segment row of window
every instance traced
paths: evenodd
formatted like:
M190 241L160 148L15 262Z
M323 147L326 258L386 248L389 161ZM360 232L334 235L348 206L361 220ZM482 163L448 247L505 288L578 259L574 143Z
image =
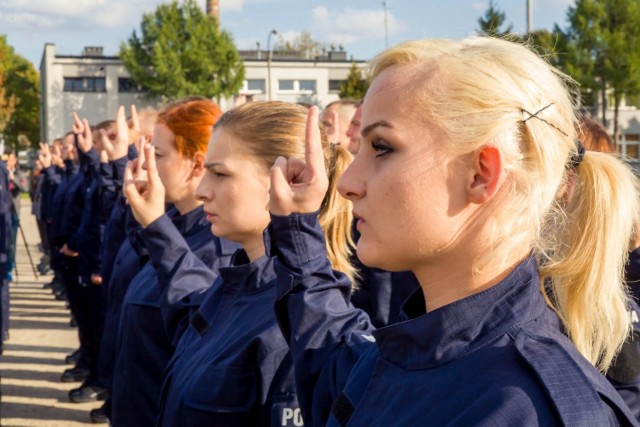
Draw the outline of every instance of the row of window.
M106 81L104 77L64 77L64 92L106 92ZM306 93L313 93L317 91L317 81L308 79L282 79L278 81L278 91L283 92ZM118 92L137 93L146 91L142 87L129 78L118 78ZM248 79L246 82L245 91L256 93L266 93L266 81L263 79ZM337 93L344 80L329 80L329 93Z
M64 77L64 85L63 90L66 92L106 92L106 79L103 77ZM138 93L146 91L141 86L136 84L131 78L118 78L118 92Z
M313 93L317 91L317 80L297 79L280 79L278 82L278 91L281 92L309 93ZM266 81L263 79L247 79L244 91L254 93L266 93ZM335 93L339 92L340 87L344 80L329 80L329 93Z

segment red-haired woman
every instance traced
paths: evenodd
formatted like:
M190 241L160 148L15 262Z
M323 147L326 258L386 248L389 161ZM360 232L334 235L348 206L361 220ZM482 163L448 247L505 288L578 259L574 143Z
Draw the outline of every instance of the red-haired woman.
M186 313L195 300L182 298L201 289L197 285L171 286L158 275L152 263L148 263L129 284L122 308L118 334L112 392L113 396L111 422L118 426L145 426L154 425L162 380L162 373L174 350L175 339L187 325L180 313ZM192 251L213 271L229 264L230 256L236 249L236 245L212 235L201 202L196 199L195 191L204 173L204 157L213 126L222 113L218 106L209 100L198 98L189 98L171 105L159 114L152 138L158 173L166 189L164 202L174 206L165 214L173 222L175 235L166 235L163 244L170 250L172 237L186 241ZM140 156L134 168L143 174L144 162ZM169 318L183 320L175 322L163 322ZM162 314L175 313L175 317L167 316Z

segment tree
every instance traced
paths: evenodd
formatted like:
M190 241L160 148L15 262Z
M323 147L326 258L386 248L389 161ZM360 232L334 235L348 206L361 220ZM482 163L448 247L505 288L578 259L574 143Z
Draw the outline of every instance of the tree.
M339 92L339 97L342 98L363 99L365 95L369 85L367 81L362 79L362 75L354 60L351 66L347 79L340 85Z
M489 7L485 13L484 17L478 18L478 23L480 27L479 32L482 34L494 37L504 37L512 34L512 25L510 25L504 30L501 29L505 22L506 18L506 14L495 6L494 1L490 0Z
M555 24L553 31L545 30L539 30L528 34L528 42L536 53L547 60L550 64L567 74L567 64L569 57L569 40L567 34Z
M279 34L273 50L276 51L284 51L300 53L307 59L311 59L322 54L325 47L323 44L313 39L309 32L304 31L292 40L285 40L283 36Z
M226 32L220 30L214 17L206 16L194 0L186 0L180 4L175 0L170 4L159 5L155 12L143 16L139 37L135 30L129 40L121 45L120 55L133 80L148 91L148 97L171 100L191 95L199 95L213 98L222 96L229 97L235 95L241 87L244 79L244 67L231 36Z
M7 43L5 35L0 37L0 133L4 134L5 139L12 148L16 149L20 147L33 148L37 146L39 139L40 118L39 113L40 98L38 73L30 62L14 52L13 48Z
M640 18L640 3L636 0L577 0L575 5L569 9L571 61L568 65L569 72L581 85L584 91L600 92L602 99L603 122L606 123L605 116L607 95L611 95L614 106L613 130L614 142L618 141L619 127L618 120L620 104L625 97L637 96L640 92Z

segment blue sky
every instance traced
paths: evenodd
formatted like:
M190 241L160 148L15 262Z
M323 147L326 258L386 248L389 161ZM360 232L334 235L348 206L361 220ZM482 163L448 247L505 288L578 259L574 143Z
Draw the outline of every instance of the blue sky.
M257 41L266 50L268 32L275 28L284 38L291 38L303 31L309 31L315 40L328 44L343 45L346 51L356 59L367 60L385 48L385 30L382 0L220 0L221 26L231 34L239 48L254 49ZM121 42L127 39L139 25L143 13L152 11L164 0L0 0L0 34L7 34L8 41L18 53L30 60L39 68L44 45L48 42L56 44L56 54L79 55L84 46L104 46L106 55L116 55ZM478 28L477 21L488 7L489 0L387 0L388 42L392 45L404 40L435 37L461 38L471 34ZM552 28L555 23L565 28L567 10L575 0L533 0L533 29ZM524 32L526 28L526 0L495 0L496 5L506 13L508 23L512 24L515 32ZM205 0L197 0L204 9Z

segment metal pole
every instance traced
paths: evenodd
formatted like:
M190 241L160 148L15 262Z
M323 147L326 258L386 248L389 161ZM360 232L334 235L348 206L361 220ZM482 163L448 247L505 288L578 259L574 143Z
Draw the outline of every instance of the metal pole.
M527 0L527 34L531 34L533 31L532 14L533 0Z
M384 11L384 20L385 40L385 49L389 48L388 47L388 17L387 13L386 0L383 0L382 3Z
M273 29L268 33L267 44L268 55L267 62L267 70L268 74L267 79L267 88L268 100L270 101L272 100L271 79L271 67L272 55L271 40L271 36L277 34L277 30Z

